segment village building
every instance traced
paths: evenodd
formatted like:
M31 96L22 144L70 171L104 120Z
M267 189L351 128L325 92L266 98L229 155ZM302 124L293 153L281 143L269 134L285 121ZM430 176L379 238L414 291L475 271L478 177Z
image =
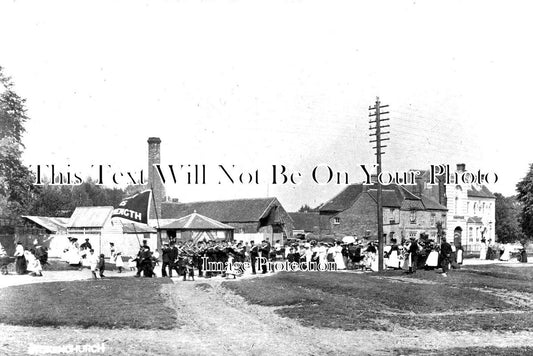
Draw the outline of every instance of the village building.
M245 199L193 202L187 203L164 202L161 207L162 217L166 223L170 219L177 219L182 218L195 212L218 222L229 225L235 229L233 237L234 240L247 242L254 241L257 243L266 240L272 243L277 240L284 241L288 238L292 238L292 231L293 227L292 220L279 201L274 197L269 198ZM153 227L154 222L152 219L151 223Z
M192 240L195 244L202 241L232 241L235 228L195 212L177 220L171 219L171 223L166 223L159 228L163 241L168 242L171 240L181 241L183 242ZM164 221L168 222L169 218Z
M188 203L168 201L165 192L165 187L156 171L154 165L161 162L161 139L152 136L148 141L148 166L149 186L152 190L155 202L150 209L149 224L160 231L161 235L160 239L166 239L170 230L161 228L161 226L167 225L190 214L197 213L223 224L226 224L234 228L233 239L237 241L253 241L257 243L266 240L273 243L277 240L284 241L292 236L292 220L276 197L264 198L224 200L193 202Z
M417 238L425 236L439 243L438 234L440 229L446 229L447 208L427 196L416 196L400 185L392 184L390 185L382 185L383 219L383 232L386 237L385 243L389 244L394 237L399 242L404 239ZM377 239L377 185L353 184L347 187L332 199L319 207L319 214L328 218L329 224L329 231L322 230L321 236L331 236L339 239L345 236L354 236L367 239Z
M431 197L448 208L446 236L457 246L461 245L466 252L477 252L481 249L482 240L496 242L495 229L495 196L485 185L473 184L466 184L462 182L451 182L454 184L444 184L444 178L437 176L437 184L433 185L429 184L430 180L430 171L422 171L416 181L416 185L405 187L415 194L423 194ZM457 164L457 173L467 172L465 164Z
M69 242L68 237L73 238L77 238L80 244L88 238L96 254L102 253L106 256L110 256L110 243L113 242L120 250L124 256L135 256L137 253L142 240L147 240L149 246L154 249L158 246L156 230L151 228L147 225L130 222L119 218L111 218L113 207L109 206L98 206L94 207L77 207L70 218L67 227L67 235L64 235L62 240L54 243L59 246L68 246Z
M329 220L327 216L321 215L317 212L294 212L289 214L293 222L293 237L295 238L304 239L310 236L312 237L315 236L320 237L324 233L329 233L330 231Z

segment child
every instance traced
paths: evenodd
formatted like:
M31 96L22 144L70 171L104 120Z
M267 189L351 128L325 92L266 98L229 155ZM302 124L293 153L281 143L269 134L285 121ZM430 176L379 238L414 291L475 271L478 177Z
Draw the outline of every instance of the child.
M104 254L100 254L99 260L98 263L97 268L99 271L100 278L105 278L104 273L103 275L105 268L105 258Z
M93 278L93 279L97 279L96 271L98 267L99 261L98 257L94 254L94 249L90 249L90 254L88 258Z

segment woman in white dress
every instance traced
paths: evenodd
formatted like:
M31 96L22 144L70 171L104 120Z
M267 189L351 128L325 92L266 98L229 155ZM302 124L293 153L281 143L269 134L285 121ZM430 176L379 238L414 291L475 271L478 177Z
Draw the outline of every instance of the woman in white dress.
M334 251L334 261L338 270L344 270L347 268L346 267L342 253L342 246L340 241L337 241L336 245L337 246L333 247Z
M432 249L428 256L426 260L426 266L428 267L435 268L439 267L439 262L438 264L439 258L439 254L435 247L436 246L432 246Z
M34 250L28 251L27 249L24 253L24 255L27 261L27 269L30 273L31 276L42 276L42 267L39 260L35 257L34 252Z
M392 244L386 252L387 260L386 266L390 268L392 268L396 269L400 268L399 249L399 248L396 243L398 241L395 239L391 239Z
M487 254L487 245L485 239L481 240L480 253L480 260L486 260Z
M327 254L328 250L324 243L319 243L319 246L317 250L319 261L318 259L319 264L327 264Z
M122 253L117 249L115 249L115 250L112 257L116 266L118 270L118 273L122 273L122 271L124 267L124 263L122 257Z
M81 261L80 251L79 250L79 246L76 238L73 238L69 247L68 252L68 263L71 265L80 265Z
M510 247L508 243L504 245L503 244L504 250L504 251L500 258L501 261L509 261L510 259Z

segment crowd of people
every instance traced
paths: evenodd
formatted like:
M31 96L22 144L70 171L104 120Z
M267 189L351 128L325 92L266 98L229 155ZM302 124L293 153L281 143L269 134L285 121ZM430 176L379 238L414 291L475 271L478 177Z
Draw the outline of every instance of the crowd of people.
M244 273L244 268L220 270L205 270L206 265L215 265L230 266L238 262L250 262L251 274L267 273L266 263L258 264L260 257L268 262L284 260L299 263L314 262L318 264L334 263L336 270L349 270L378 271L379 251L377 242L372 240L363 241L355 238L353 242L295 240L283 246L278 239L272 246L269 241L264 240L259 243L238 241L183 241L171 240L162 246L161 253L152 250L145 239L136 255L127 262L130 268L136 270L136 276L154 277L156 268L161 267L161 277L172 277L174 272L185 280L192 279L196 276L209 278L218 275L232 275L236 278ZM450 268L459 268L463 260L463 249L447 242L443 237L440 244L427 238L411 239L398 242L394 238L383 248L384 268L404 270L408 273L415 273L419 268L430 269L442 268L442 273L445 277ZM105 278L104 272L106 267L104 254L96 254L88 238L80 245L77 238L69 238L69 246L64 251L63 259L72 266L89 267L94 278ZM34 276L42 276L42 266L47 263L48 256L46 248L37 244L29 249L25 249L20 242L16 244L15 265L17 274L29 273ZM492 244L490 240L481 247L480 259L492 259L509 260L510 250L504 245ZM122 254L111 241L109 262L114 263L120 274L124 271L125 265ZM7 255L0 245L0 258Z
M17 242L14 255L15 263L15 272L20 275L24 274L28 274L35 277L39 277L42 276L42 267L48 263L48 253L47 248L39 244L37 240L35 240L33 246L28 249L23 246L21 242ZM0 259L5 259L8 257L4 248L0 243ZM3 274L7 274L7 266L6 262L1 264Z

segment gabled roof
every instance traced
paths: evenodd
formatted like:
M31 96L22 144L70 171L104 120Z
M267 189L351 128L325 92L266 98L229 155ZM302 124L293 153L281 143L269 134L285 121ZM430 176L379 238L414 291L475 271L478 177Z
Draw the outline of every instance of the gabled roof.
M308 232L317 232L321 230L330 230L329 220L329 216L321 215L312 212L304 213L294 212L296 213L289 213L289 215L293 221L293 226L294 230L302 230Z
M469 197L476 197L491 198L495 198L494 194L484 185L482 185L478 188L472 185L470 189L468 189L467 193Z
M402 186L394 183L389 185L382 185L382 201L383 207L392 208L399 208L405 210L447 210L447 208L427 197L419 197L415 195ZM349 186L331 200L324 204L320 209L321 212L326 211L332 211L339 212L347 209L352 206L354 202L358 199L361 194L369 194L372 199L377 203L377 184L368 185L358 184L354 184Z
M57 217L52 217L30 216L22 216L22 217L32 221L38 225L53 233L63 232L66 231L67 225L69 221L69 218Z
M102 228L111 214L113 207L111 206L91 206L89 207L77 207L70 218L67 228Z
M446 211L448 210L446 206L442 205L439 203L430 198L423 195L421 197L422 202L426 209L427 210L435 210Z
M363 191L363 184L352 184L347 187L342 191L330 200L323 204L319 209L321 211L333 211L338 212L343 211L351 207L357 198Z
M186 216L195 212L211 218L225 223L238 222L257 222L268 215L271 209L276 206L282 206L276 198L241 199L220 201L210 201L183 203L178 203L164 202L161 206L161 218L166 219L172 218L177 219Z
M163 229L193 230L234 230L234 227L228 225L199 214L195 212L191 214L176 220L168 224L164 225L159 228Z

